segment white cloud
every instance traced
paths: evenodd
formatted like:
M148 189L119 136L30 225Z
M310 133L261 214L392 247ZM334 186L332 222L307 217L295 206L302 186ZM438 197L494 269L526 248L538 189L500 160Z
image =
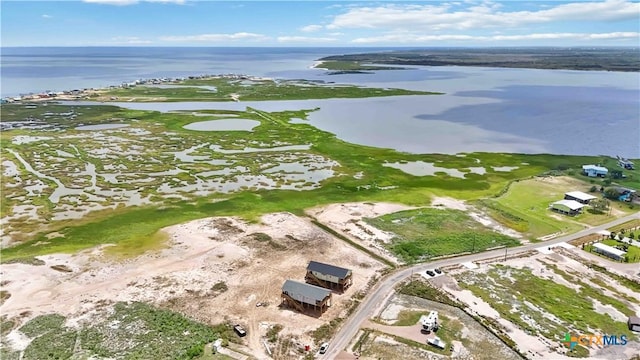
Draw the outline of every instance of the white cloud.
M236 41L240 40L251 41L256 41L267 40L270 38L266 36L261 34L243 32L237 32L239 33L225 34L200 34L196 35L174 36L165 36L158 38L163 41L174 42L215 42Z
M115 37L111 38L111 39L113 43L122 44L150 44L153 42L149 40L145 40L138 37L128 36L117 36L119 37Z
M294 36L282 36L277 38L277 41L283 43L290 43L294 42L299 43L320 43L333 42L338 40L336 38L326 37L316 37Z
M558 5L535 11L501 11L499 5L489 1L484 1L478 4L465 4L462 8L449 3L412 5L392 4L374 7L355 7L347 9L345 13L335 16L333 20L326 28L332 29L351 28L374 28L392 30L409 29L414 30L418 29L435 31L447 29L463 30L494 27L515 27L528 24L570 21L607 21L640 19L640 3L623 0L606 0L601 2L577 2Z
M177 4L184 4L186 0L82 0L83 2L88 3L101 4L121 6L131 5L136 4L141 2L156 3L161 3L170 4L168 3Z
M45 19L49 19L53 18L52 16L47 14L44 14L40 16Z
M578 40L582 41L599 40L617 40L636 39L640 38L640 32L613 32L611 33L538 33L519 35L503 35L481 36L448 34L442 35L422 35L406 33L398 33L372 37L363 37L352 40L353 43L363 44L382 43L408 43L412 44L427 43L442 41L458 41L462 42L466 41L483 42L508 41L541 40Z
M308 25L301 28L300 27L300 31L305 32L314 32L322 29L323 27L322 25L318 25L314 24L312 25Z

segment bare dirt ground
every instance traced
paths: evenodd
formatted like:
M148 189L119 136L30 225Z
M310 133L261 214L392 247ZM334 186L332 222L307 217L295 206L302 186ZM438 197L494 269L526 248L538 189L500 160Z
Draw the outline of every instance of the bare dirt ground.
M565 349L555 340L527 333L512 323L501 317L499 313L488 304L468 290L461 289L453 277L460 272L470 271L487 273L490 263L482 263L477 269L469 270L465 268L449 271L447 275L439 278L437 282L431 282L440 286L458 300L466 305L473 313L496 319L505 330L509 337L514 340L522 352L532 359L568 359L568 357L550 349L555 348ZM586 254L578 248L566 249L562 247L554 248L546 254L539 253L532 256L509 259L505 262L501 260L502 265L518 268L529 268L535 276L541 277L565 286L576 289L578 285L567 281L561 276L555 273L547 264L553 264L563 271L580 274L580 280L610 296L616 298L616 294L589 279L594 278L600 278L604 276L586 265L584 259ZM633 341L624 346L614 346L601 349L592 348L590 359L617 358L629 358L640 351L640 342ZM626 322L627 317L609 305L605 306L594 300L594 309L610 315L614 320ZM633 298L638 298L639 294L623 286L614 280L605 278L606 283L614 287L618 292ZM628 304L636 313L640 313L640 304ZM603 259L592 259L600 261L601 265L608 266Z
M2 289L12 294L0 307L0 312L10 318L21 317L22 323L38 315L55 312L69 317L68 326L90 320L100 306L117 301L142 301L169 308L206 323L215 324L223 322L239 323L247 327L246 350L261 359L266 355L261 339L270 325L280 324L284 327L281 334L297 336L302 344L313 344L308 332L338 316L343 316L352 295L366 287L367 282L384 266L321 230L306 219L287 213L276 213L263 216L260 224L249 224L239 219L228 217L202 219L164 229L170 236L168 248L125 261L117 262L106 257L99 248L72 255L53 255L38 257L46 263L40 266L23 264L1 264ZM309 260L315 260L353 269L353 285L343 294L334 294L331 308L318 318L279 307L281 287L285 279L293 279L304 282L305 269ZM223 281L229 289L223 292L214 291L214 285ZM254 233L266 233L272 239L259 241ZM362 209L353 204L353 211L367 212L368 206ZM56 265L63 265L64 271L52 269ZM256 307L257 302L267 303L267 306ZM14 343L15 347L27 345ZM20 337L13 334L9 339Z
M319 221L347 237L366 246L379 255L398 264L399 260L384 247L384 243L389 243L395 234L383 231L368 224L361 219L366 218L372 218L395 212L412 209L414 208L401 204L379 203L343 203L314 208L307 210L308 214L314 217Z

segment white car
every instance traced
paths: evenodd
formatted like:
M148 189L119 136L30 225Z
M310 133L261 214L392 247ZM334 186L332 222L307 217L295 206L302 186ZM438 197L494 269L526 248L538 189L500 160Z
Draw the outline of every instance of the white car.
M323 343L320 347L319 352L321 354L325 354L329 346L329 343L325 343L327 342Z

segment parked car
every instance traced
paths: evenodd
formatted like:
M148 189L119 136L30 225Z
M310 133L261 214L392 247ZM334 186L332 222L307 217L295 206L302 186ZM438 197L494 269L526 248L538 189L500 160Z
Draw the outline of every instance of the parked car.
M436 268L434 269L435 273L440 274L442 274L442 270L438 269L440 268Z
M235 325L234 326L234 330L237 334L238 336L243 337L247 335L247 334L244 328L241 326L237 324Z
M428 275L434 277L432 276L436 276L435 275L434 271L431 270L427 270L426 272Z
M323 343L320 347L319 352L321 354L325 354L329 346L329 343L325 343L327 342Z

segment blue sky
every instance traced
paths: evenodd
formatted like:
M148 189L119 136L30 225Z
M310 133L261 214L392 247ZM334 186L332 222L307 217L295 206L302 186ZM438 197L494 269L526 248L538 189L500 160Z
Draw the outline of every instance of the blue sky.
M403 1L251 1L129 0L42 1L22 0L10 1L1 0L1 46L327 46L586 46L640 46L640 2L624 0L582 1L511 1L469 0L407 2Z

